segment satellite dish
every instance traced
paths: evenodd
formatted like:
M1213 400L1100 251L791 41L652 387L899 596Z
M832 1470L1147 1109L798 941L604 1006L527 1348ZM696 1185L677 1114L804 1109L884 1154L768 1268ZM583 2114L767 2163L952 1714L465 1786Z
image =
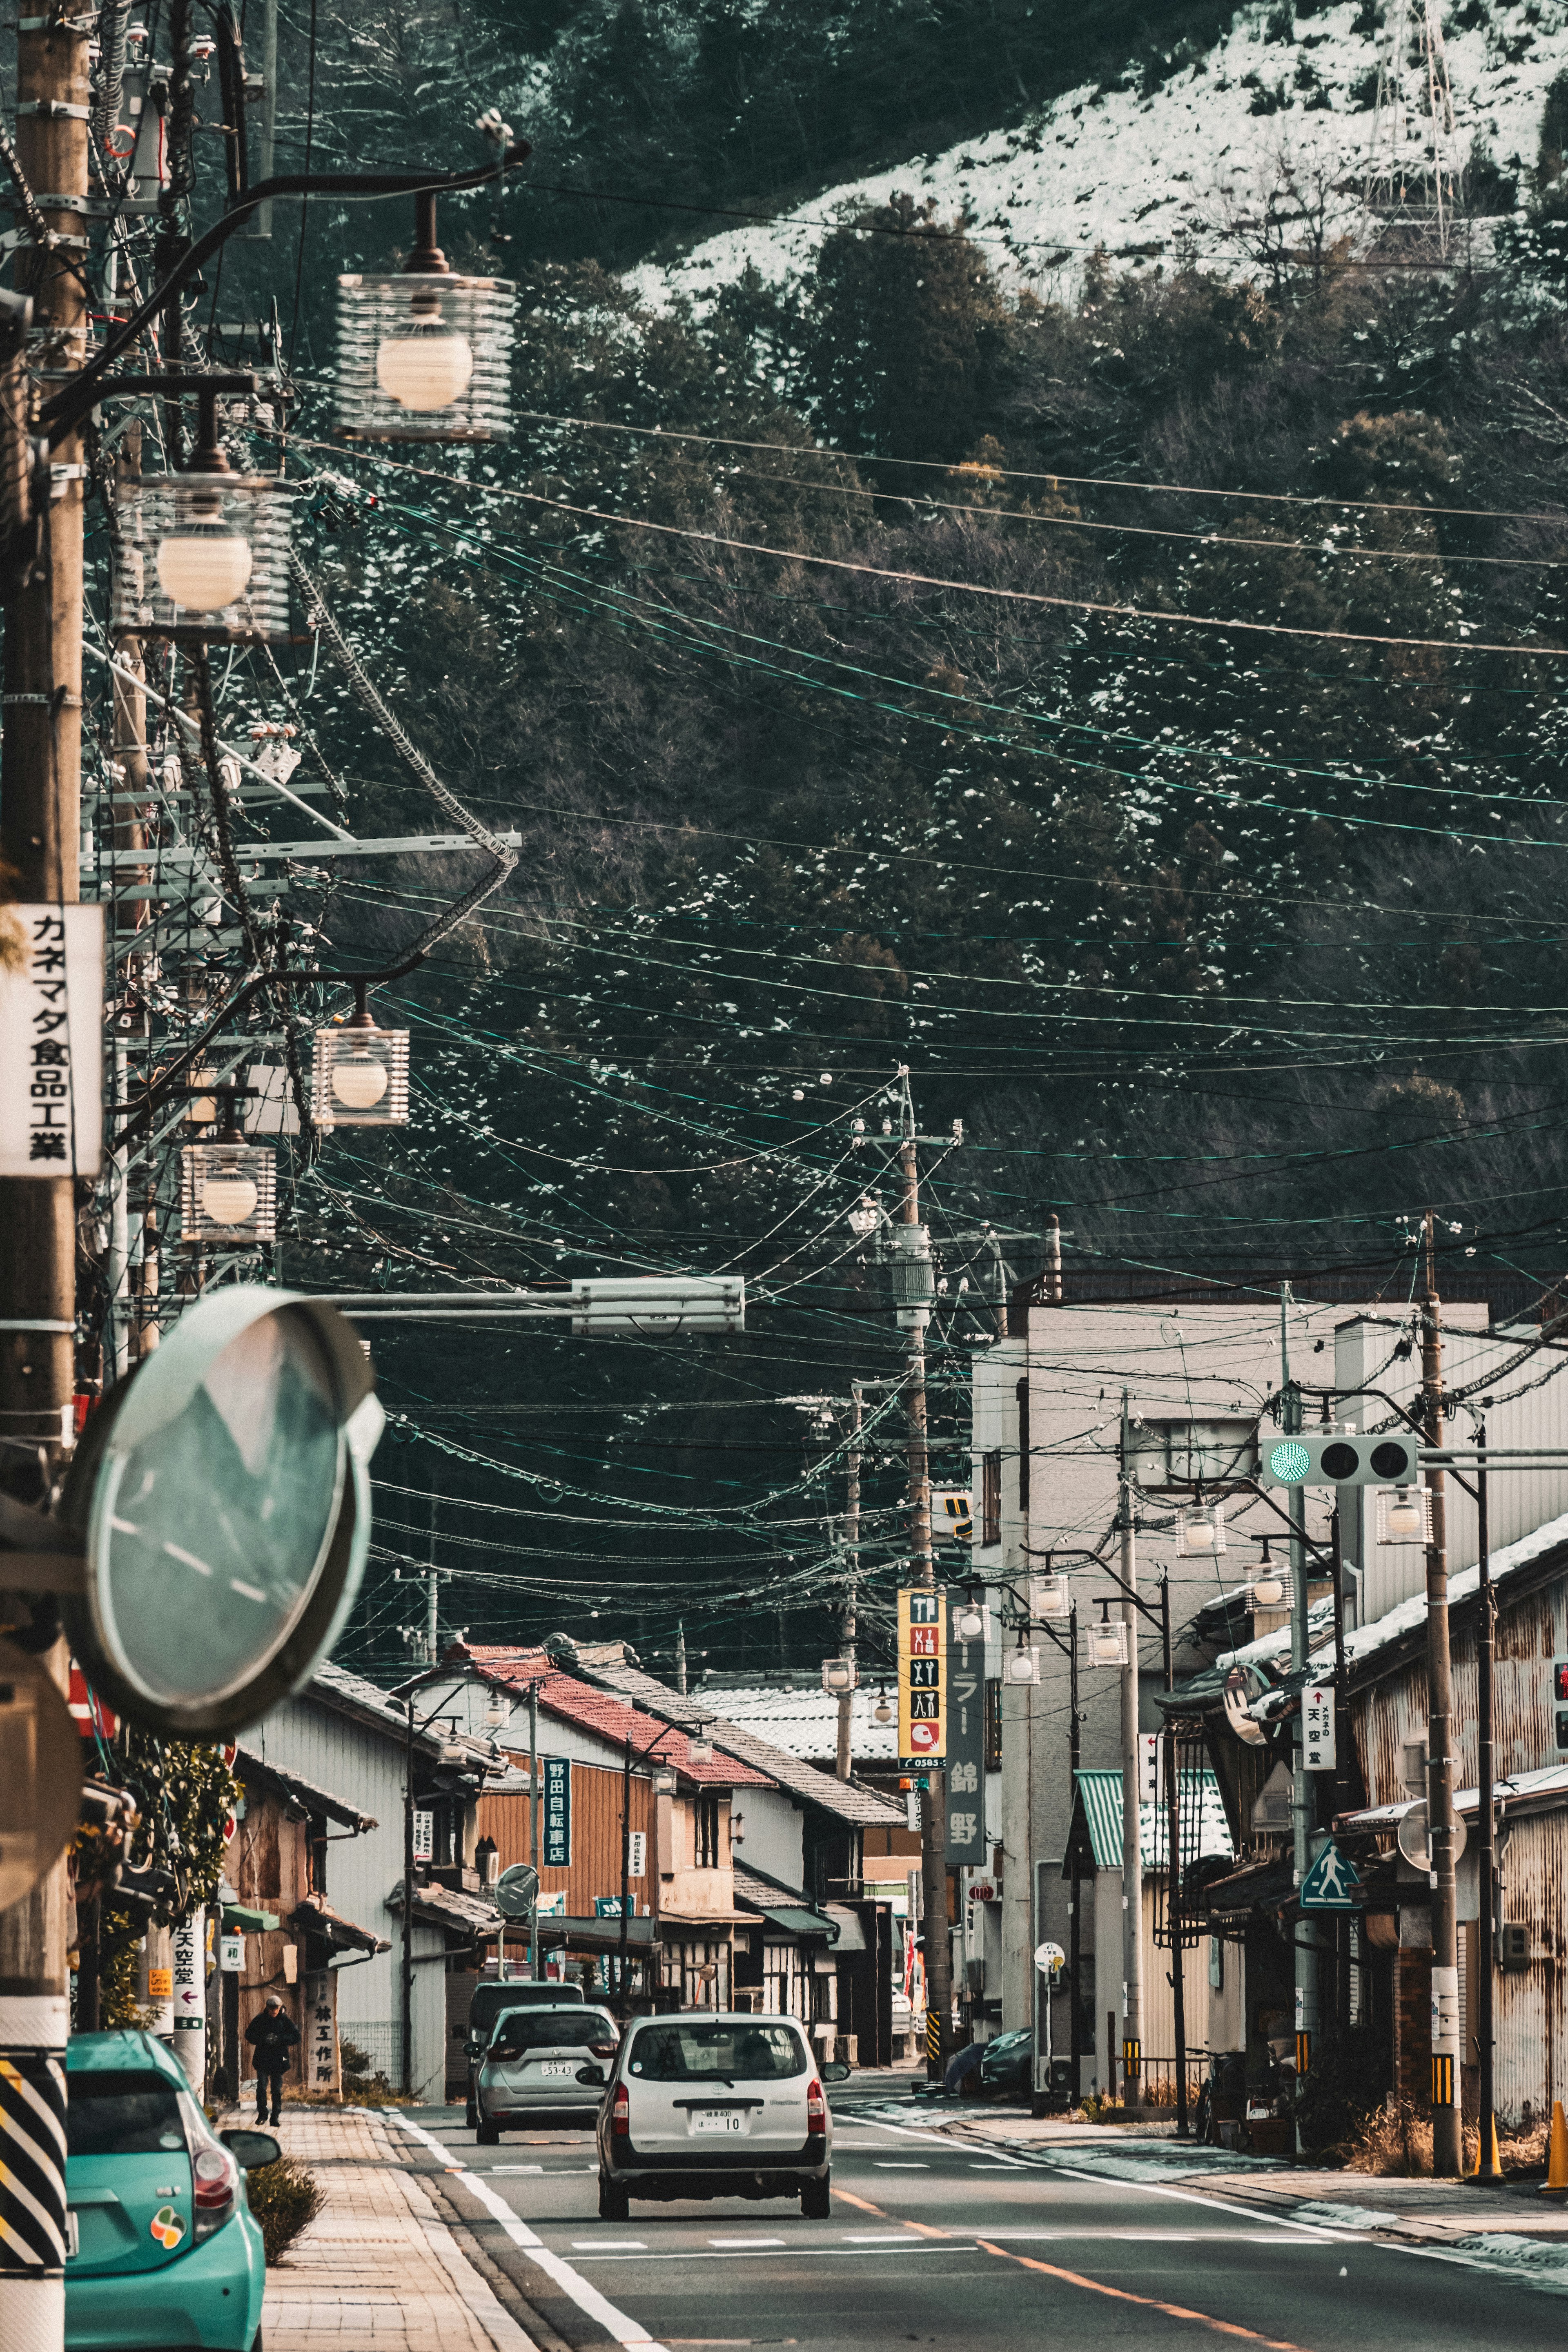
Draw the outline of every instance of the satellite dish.
M0 1910L7 1910L32 1892L63 1853L79 1819L82 1781L80 1738L65 1700L40 1659L0 1641L0 1785L7 1793L5 1828L0 1836Z
M520 1864L510 1867L500 1875L494 1890L494 1901L504 1918L515 1919L530 1916L535 1906L539 1885L539 1874L531 1864Z
M331 1647L357 1594L372 1524L367 1465L384 1424L371 1369L351 1324L329 1303L254 1284L208 1292L89 1420L67 1479L58 1516L84 1544L83 1590L61 1602L70 1645L89 1684L134 1721L164 1735L206 1738L244 1728L300 1686Z
M1433 1867L1426 1804L1422 1801L1411 1806L1399 1821L1396 1835L1399 1853L1408 1864L1428 1874ZM1464 1821L1456 1814L1454 1822L1453 1860L1456 1866L1465 1852L1468 1840Z
M1248 1712L1249 1688L1247 1675L1241 1668L1234 1666L1226 1676L1224 1690L1224 1705L1228 1727L1237 1737L1246 1744L1253 1746L1265 1744L1266 1733Z

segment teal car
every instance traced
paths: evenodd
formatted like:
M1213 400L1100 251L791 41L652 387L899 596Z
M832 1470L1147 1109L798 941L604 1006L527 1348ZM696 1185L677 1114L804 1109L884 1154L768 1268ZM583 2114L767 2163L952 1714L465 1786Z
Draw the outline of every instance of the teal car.
M78 2034L68 2042L66 2342L70 2352L173 2352L173 2347L203 2347L203 2352L260 2352L264 2254L261 2233L248 2209L242 2172L278 2159L279 2144L268 2134L241 2129L215 2135L177 2060L154 2037L136 2030Z

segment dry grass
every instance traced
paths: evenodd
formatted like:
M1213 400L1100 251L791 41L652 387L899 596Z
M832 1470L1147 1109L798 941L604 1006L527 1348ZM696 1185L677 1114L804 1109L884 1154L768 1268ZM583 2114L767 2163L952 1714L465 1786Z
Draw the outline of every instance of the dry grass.
M1345 2168L1372 2175L1411 2178L1430 2177L1433 2169L1431 2116L1407 2102L1392 2101L1368 2117L1348 2145ZM1498 2135L1500 2160L1505 2172L1541 2168L1546 2160L1548 2126L1544 2120ZM1468 2174L1477 2165L1479 2132L1474 2121L1467 2117L1463 2128L1465 2169Z

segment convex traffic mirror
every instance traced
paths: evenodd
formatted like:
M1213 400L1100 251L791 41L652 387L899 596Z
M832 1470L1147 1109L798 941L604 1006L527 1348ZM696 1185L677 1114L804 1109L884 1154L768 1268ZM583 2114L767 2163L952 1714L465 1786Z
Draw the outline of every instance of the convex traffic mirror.
M61 1603L67 1632L88 1682L136 1722L165 1734L199 1737L240 1730L300 1685L330 1648L356 1595L370 1536L368 1462L384 1425L370 1366L351 1325L329 1304L247 1284L211 1292L195 1303L89 1422L67 1480L58 1514L83 1539L85 1588Z

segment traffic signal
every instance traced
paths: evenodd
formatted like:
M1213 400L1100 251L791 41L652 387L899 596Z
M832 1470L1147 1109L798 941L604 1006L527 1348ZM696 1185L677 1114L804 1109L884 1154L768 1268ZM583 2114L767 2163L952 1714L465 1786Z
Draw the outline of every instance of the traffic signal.
M1418 1439L1415 1432L1366 1433L1322 1430L1284 1435L1260 1447L1260 1480L1264 1484L1291 1487L1311 1485L1365 1486L1414 1486L1419 1481Z

